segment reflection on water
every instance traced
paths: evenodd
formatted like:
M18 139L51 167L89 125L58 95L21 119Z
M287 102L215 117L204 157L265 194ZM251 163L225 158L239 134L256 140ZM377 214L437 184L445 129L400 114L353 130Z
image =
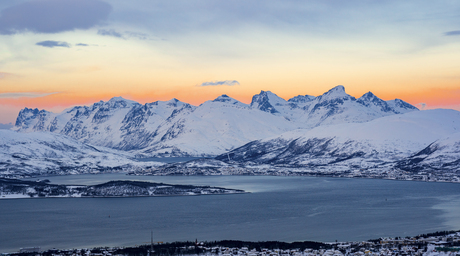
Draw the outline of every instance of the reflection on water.
M451 227L452 227L452 229L458 230L460 226L460 195L445 195L447 196L438 197L439 201L439 203L434 205L432 209L437 209L442 211L442 212L441 216L446 226Z

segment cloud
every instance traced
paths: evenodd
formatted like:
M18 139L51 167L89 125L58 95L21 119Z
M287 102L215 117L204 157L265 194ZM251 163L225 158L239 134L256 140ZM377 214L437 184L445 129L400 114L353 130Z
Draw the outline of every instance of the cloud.
M4 72L0 72L0 79L6 78L9 74Z
M0 72L0 79L5 79L11 77L16 77L17 75L10 73L4 72Z
M109 36L120 38L124 38L122 34L118 32L113 29L99 29L97 33L98 35Z
M87 44L83 43L80 43L76 44L76 46L90 46Z
M219 86L224 85L229 86L240 85L240 83L238 81L234 80L227 80L223 81L220 81L204 82L200 85L198 86Z
M130 31L119 32L113 29L99 29L97 33L98 35L109 36L125 39L134 38L136 38L140 40L151 40L151 37L147 34L138 32Z
M50 95L60 93L58 92L46 93L28 92L20 92L16 93L0 93L0 98L6 98L15 99L24 97L31 98L35 98L44 97Z
M45 41L38 42L35 44L41 46L46 47L52 48L55 47L65 47L70 48L70 44L66 43L68 42L56 41L49 40Z
M88 29L106 20L112 9L111 5L100 0L33 0L8 7L0 11L0 34L4 34L8 35L25 32L46 33L56 33L78 29Z
M455 30L457 31L450 31L445 33L444 35L447 36L460 36L460 30Z
M135 32L131 31L125 31L125 33L128 37L132 37L142 40L149 40L151 39L149 35L144 33Z

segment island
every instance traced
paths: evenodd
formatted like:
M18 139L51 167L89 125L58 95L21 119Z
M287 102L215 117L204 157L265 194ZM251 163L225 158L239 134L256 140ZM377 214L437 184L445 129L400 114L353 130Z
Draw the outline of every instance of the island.
M247 193L244 190L232 189L218 187L186 185L175 185L140 181L126 180L117 180L95 185L66 185L50 184L49 181L29 181L14 179L0 178L0 199L17 198L33 198L56 197L128 197L151 196L181 196L204 195Z

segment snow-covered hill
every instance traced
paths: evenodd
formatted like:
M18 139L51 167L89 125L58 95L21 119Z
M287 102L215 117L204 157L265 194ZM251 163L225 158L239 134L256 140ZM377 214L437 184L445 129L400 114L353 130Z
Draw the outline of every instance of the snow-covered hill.
M447 170L452 171L460 171L460 131L443 138L432 143L422 150L411 156L397 163L397 167L404 170L413 171L443 171Z
M419 111L379 118L365 123L349 123L317 127L310 130L297 130L288 132L278 136L251 142L226 154L220 155L215 159L230 162L284 165L294 167L331 166L351 168L369 168L390 162L400 161L418 152L435 141L460 131L460 111L439 109L435 110ZM450 145L448 150L455 151L456 143L452 144L451 138L432 145Z
M155 165L160 165L160 163L147 162L139 162L131 160L132 155L126 152L100 147L88 145L63 135L46 132L39 132L23 133L7 130L0 130L0 176L7 177L21 177L41 175L89 173L109 172L127 170Z
M296 128L295 124L280 116L275 115L252 108L247 105L225 95L223 95L211 101L207 101L196 108L188 111L181 111L167 120L160 126L156 132L157 136L151 140L151 146L139 152L146 155L157 155L161 154L172 155L179 155L184 154L198 156L207 155L207 156L219 154L244 144L250 141L271 136L285 132Z
M259 94L254 96L250 105L245 104L225 95L220 96L214 100L206 102L197 107L174 99L166 102L159 101L142 105L136 102L117 97L105 102L101 101L90 106L77 106L56 114L43 110L25 108L18 114L14 130L22 132L43 131L63 134L88 144L130 151L139 156L208 156L221 154L251 141L279 135L285 132L301 128L308 129L322 125L346 123L362 123L378 118L418 110L411 105L400 100L383 101L369 92L358 99L346 94L343 86L338 86L319 96L299 95L287 101L270 92L263 91Z

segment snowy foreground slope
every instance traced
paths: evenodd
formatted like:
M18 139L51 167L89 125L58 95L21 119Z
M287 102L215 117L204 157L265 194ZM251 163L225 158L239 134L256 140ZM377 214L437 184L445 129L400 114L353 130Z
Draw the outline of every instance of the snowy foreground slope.
M460 134L460 111L439 109L435 110L420 111L380 118L364 123L351 123L317 127L310 130L295 130L277 136L252 142L215 158L227 162L258 164L266 164L282 166L299 167L330 166L350 168L352 169L377 167L384 164L400 162L397 164L402 168L413 168L413 164L439 166L458 168L460 161Z
M286 101L270 92L263 91L253 97L251 104L245 104L225 95L204 103L197 107L174 99L166 102L159 101L142 105L136 102L117 97L105 102L101 101L89 106L79 106L68 109L60 113L53 113L43 110L24 108L18 115L14 129L21 132L43 131L63 134L88 144L129 151L140 156L214 156L233 149L251 141L279 135L285 132L297 129L309 129L317 126L345 123L361 123L382 117L419 110L413 106L400 100L384 101L369 92L357 99L347 94L343 86L338 86L319 96L299 95Z
M43 132L23 133L7 130L0 130L0 176L7 177L20 177L34 175L68 174L83 173L95 173L127 170L131 170L137 168L143 168L160 164L152 162L147 163L137 162L130 159L132 157L129 153L106 148L92 146L62 135Z

